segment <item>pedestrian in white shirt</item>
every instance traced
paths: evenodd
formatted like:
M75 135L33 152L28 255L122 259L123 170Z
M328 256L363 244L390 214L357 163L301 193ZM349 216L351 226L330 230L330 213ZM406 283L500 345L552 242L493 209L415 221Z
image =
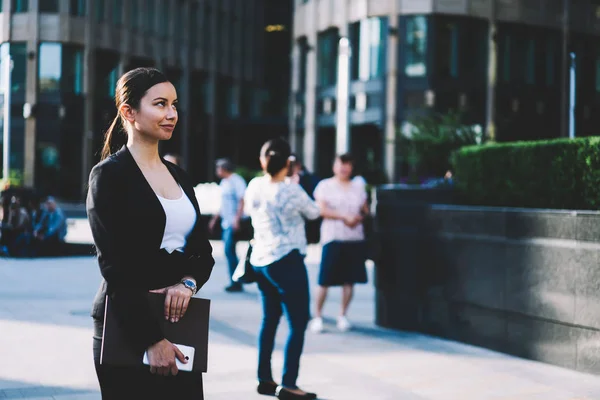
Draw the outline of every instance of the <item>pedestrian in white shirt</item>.
M239 261L236 252L236 233L239 231L244 211L244 195L246 188L246 183L242 177L235 173L235 166L228 158L223 158L216 161L216 172L218 177L221 178L220 186L221 192L221 208L220 213L214 216L209 223L209 230L212 232L219 218L221 219L222 237L225 255L228 263L229 271L230 285L224 289L228 292L239 292L243 290L242 285L232 280L232 276Z

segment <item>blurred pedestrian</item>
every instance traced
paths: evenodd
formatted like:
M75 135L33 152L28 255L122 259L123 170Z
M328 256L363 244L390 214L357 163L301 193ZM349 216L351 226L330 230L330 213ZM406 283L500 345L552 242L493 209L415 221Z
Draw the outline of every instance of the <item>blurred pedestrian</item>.
M125 73L117 82L115 99L118 113L106 134L101 162L90 172L87 211L103 279L93 305L94 331L94 361L103 399L204 399L202 377L199 372L179 372L175 360L187 363L181 351L163 335L159 319L150 308L148 298L149 291L165 293L164 318L174 324L184 317L190 299L209 278L214 260L191 180L181 168L166 162L159 156L159 142L171 138L178 120L176 89L162 73L152 68L138 68ZM117 324L133 350L139 355L140 365L133 367L100 364L106 295L110 297ZM128 143L115 153L114 138L124 132ZM150 367L142 365L142 356L147 352Z
M315 174L310 172L303 163L301 159L296 156L298 155L292 154L294 158L294 162L292 164L291 178L293 182L299 184L307 193L310 197L314 199L314 190L319 182L318 178Z
M340 313L337 319L337 328L341 331L346 331L352 328L347 318L348 309L353 296L353 285L357 283L365 283L367 279L365 264L368 250L364 235L363 220L368 213L367 196L364 183L360 180L352 179L354 160L350 154L344 154L336 157L333 167L334 177L321 181L315 190L315 198L319 206L324 219L321 226L321 233L322 255L318 282L320 287L317 296L316 312L315 317L311 322L310 329L314 332L322 332L324 328L322 316L322 312L329 288L333 286L342 286L342 301Z
M249 184L245 199L246 209L251 218L254 231L254 242L250 260L257 275L257 284L262 297L263 315L262 324L259 334L258 393L272 395L277 394L279 399L313 399L317 397L314 393L308 393L298 388L296 383L299 371L299 365L304 343L305 332L309 319L310 307L308 278L304 260L306 252L305 219L315 219L319 217L319 209L303 189L288 178L291 156L289 143L282 139L275 139L263 144L260 155L260 162L265 175L253 179ZM272 377L271 361L277 326L284 311L289 322L290 329L286 345L282 381L279 387Z
M225 289L228 292L238 292L243 290L242 285L232 279L233 274L239 262L236 251L236 234L239 232L244 211L244 195L246 188L246 183L242 177L235 172L235 166L228 158L223 158L216 161L216 172L221 181L219 185L221 190L221 206L220 213L213 216L209 223L209 230L213 232L219 217L221 221L222 237L225 255L228 263L228 271L230 283Z
M41 216L38 224L33 227L33 235L35 252L41 255L54 255L59 253L60 245L64 243L67 232L67 227L66 218L63 212L58 206L54 197L48 197L45 201L45 210Z

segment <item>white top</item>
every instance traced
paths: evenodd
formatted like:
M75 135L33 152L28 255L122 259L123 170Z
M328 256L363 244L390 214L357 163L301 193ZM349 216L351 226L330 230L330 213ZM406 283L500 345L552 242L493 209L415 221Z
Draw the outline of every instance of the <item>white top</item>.
M353 180L348 185L344 185L334 178L329 178L321 181L315 189L314 194L316 201L325 203L328 208L342 214L353 215L358 215L367 199L367 195L364 184L361 180ZM347 226L342 220L330 219L324 219L321 225L321 229L320 240L322 245L334 241L359 241L365 239L363 225L359 224L353 228Z
M193 229L197 218L195 209L190 199L185 194L180 185L181 197L175 200L167 199L157 195L166 215L166 221L164 233L160 249L164 249L169 253L176 251L183 252L186 243L186 239Z
M277 261L296 249L302 254L306 254L306 236L304 219L318 219L320 212L316 204L298 184L292 182L288 179L284 182L272 183L269 176L256 177L249 183L244 200L245 211L251 217L254 230L254 242L250 262L257 267L267 266Z

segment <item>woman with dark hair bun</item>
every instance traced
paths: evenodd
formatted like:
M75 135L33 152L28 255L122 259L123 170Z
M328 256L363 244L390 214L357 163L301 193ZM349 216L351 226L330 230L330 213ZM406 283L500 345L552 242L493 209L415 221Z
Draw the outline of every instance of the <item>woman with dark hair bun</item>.
M176 324L185 315L190 299L208 279L213 268L214 260L191 180L182 169L159 156L159 142L171 138L178 119L176 89L159 70L139 67L124 74L117 83L115 100L118 113L106 134L101 161L90 172L87 202L87 213L96 248L99 266L103 279L93 304L94 332L93 351L95 365L103 399L203 399L202 374L195 372L179 372L175 359L186 364L186 359L177 346L164 337L159 319L151 311L147 292L165 293L164 319ZM108 295L117 324L133 351L140 355L139 367L125 367L100 363L105 305ZM118 134L126 144L118 152L115 142ZM144 353L148 356L149 367L141 364Z
M251 217L254 230L254 242L250 260L257 275L257 283L262 297L263 319L259 334L258 385L257 391L261 394L270 395L277 395L279 399L316 399L316 394L303 391L296 384L304 342L305 332L309 319L310 300L307 271L304 262L306 251L305 218L313 220L318 218L320 214L319 209L302 188L287 177L292 159L290 146L286 140L274 138L263 145L260 155L260 162L265 175L254 179L249 183L244 200L246 212ZM282 383L278 385L273 378L271 368L271 360L278 323L284 312L289 322L290 330L286 344Z

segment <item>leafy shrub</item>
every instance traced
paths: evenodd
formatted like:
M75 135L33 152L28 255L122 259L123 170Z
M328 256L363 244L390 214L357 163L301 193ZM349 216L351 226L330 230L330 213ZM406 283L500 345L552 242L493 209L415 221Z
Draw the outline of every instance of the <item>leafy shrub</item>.
M454 153L452 159L454 175L461 200L466 203L476 205L522 207L566 209L597 209L600 204L600 137L593 138L561 139L490 144L482 146L470 146L464 147Z

